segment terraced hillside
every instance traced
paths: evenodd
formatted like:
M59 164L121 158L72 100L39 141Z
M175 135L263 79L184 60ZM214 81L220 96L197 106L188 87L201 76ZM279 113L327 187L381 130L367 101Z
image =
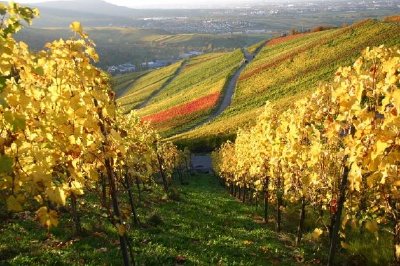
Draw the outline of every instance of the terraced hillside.
M276 42L272 45L267 44L260 52L258 56L247 67L242 73L238 83L232 104L215 120L191 131L170 138L182 145L189 146L193 148L214 147L224 140L234 137L234 132L239 128L253 123L266 101L271 101L277 104L277 108L284 108L286 102L299 98L313 91L318 83L330 80L339 66L349 65L359 56L361 51L369 46L377 46L381 45L392 46L400 44L400 24L392 22L383 22L372 20L366 20L348 27L306 34L281 42Z
M155 93L170 81L175 75L183 62L181 61L166 67L155 70L133 81L129 89L124 92L118 100L119 103L125 111L129 111L137 107L146 100L154 93Z
M171 135L191 127L201 121L207 119L209 114L213 111L220 100L228 80L233 73L244 61L244 56L241 50L235 50L234 52L226 53L213 53L199 56L189 59L179 74L171 82L149 101L145 107L138 110L138 113L144 120L152 122L154 126L166 135ZM131 96L135 96L134 92L138 91L136 82L133 87ZM126 97L120 98L121 104ZM157 73L150 73L157 78Z

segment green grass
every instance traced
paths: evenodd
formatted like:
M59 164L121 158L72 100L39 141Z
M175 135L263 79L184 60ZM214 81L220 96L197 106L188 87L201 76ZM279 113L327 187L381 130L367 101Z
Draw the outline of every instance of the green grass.
M72 222L66 213L64 213L59 227L51 229L49 233L42 227L38 223L30 214L27 213L22 217L15 216L13 220L2 222L0 229L1 234L0 243L0 265L108 265L116 265L120 259L120 255L118 249L117 235L111 224L102 222L98 217L87 215L83 216L82 224L86 231L85 236L77 237L73 236Z
M132 230L130 236L133 242L137 264L142 265L174 265L177 257L182 255L186 260L186 265L224 264L229 265L266 265L267 261L286 265L292 265L296 251L293 247L287 246L288 241L253 220L254 207L242 204L233 198L220 186L215 178L209 175L197 175L190 178L188 186L182 186L178 188L182 200L176 201L166 200L160 200L162 193L158 190L154 191L152 195L146 195L146 199L139 210L142 222L146 222L149 216L156 213L161 217L162 222L157 225L144 224L143 228ZM19 265L120 265L121 261L118 246L117 237L115 231L109 223L99 223L95 216L83 216L83 223L86 233L84 237L72 237L71 222L65 213L60 227L53 229L48 233L31 218L23 220L11 220L1 225L0 254L0 264Z
M196 129L171 138L175 142L183 146L190 145L211 150L221 143L218 139L234 138L234 134L238 127L250 125L254 122L259 112L267 101L284 105L292 99L297 99L312 92L321 82L326 82L333 79L335 71L341 66L351 65L364 49L369 46L378 46L382 44L392 46L400 44L400 25L396 23L391 23L369 20L349 26L350 27L311 33L296 39L272 46L265 46L255 60L251 62L243 72L237 86L231 106L219 117L211 123Z
M284 236L279 236L274 232L265 228L264 225L256 223L253 218L254 207L240 203L229 195L218 183L216 179L208 175L198 175L190 179L189 186L180 188L182 200L177 202L168 202L159 207L157 211L163 219L163 224L157 228L153 228L146 231L142 231L137 235L137 239L147 239L152 241L139 247L144 253L138 260L148 265L173 265L177 256L182 256L186 258L186 265L270 265L274 264L287 265L292 265L295 261L294 257L297 252L295 248L290 246Z

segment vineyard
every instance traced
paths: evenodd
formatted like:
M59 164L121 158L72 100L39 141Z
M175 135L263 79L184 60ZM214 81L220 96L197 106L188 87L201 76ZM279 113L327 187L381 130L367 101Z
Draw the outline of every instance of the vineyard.
M145 72L135 72L131 73L121 74L112 78L111 83L113 89L116 93L117 95L121 95L125 93L125 92L132 84L135 80L147 73Z
M30 22L39 12L11 2L8 6L0 4L0 13L3 17L3 23L0 29L0 38L3 59L0 63L1 84L0 107L0 179L1 199L0 204L2 225L9 219L36 220L50 232L52 228L60 226L61 217L66 216L71 218L61 226L71 227L74 235L79 236L85 232L82 220L85 215L96 215L95 221L114 233L125 265L135 264L135 258L128 234L130 227L140 225L132 188L136 183L137 190L142 191L144 186L153 186L157 180L162 186L165 193L169 193L172 174L176 169L182 170L188 159L188 152L180 151L170 142L162 142L158 134L132 113L125 115L119 110L109 84L107 75L92 65L99 58L94 49L94 44L83 30L80 22L73 22L70 26L75 35L71 39L55 41L46 45L46 49L38 53L30 52L27 45L13 40L13 34L21 29L20 19ZM9 246L2 243L1 250L2 261Z
M257 43L249 47L228 52L211 53L189 58L159 69L111 77L98 67L99 58L94 42L78 20L70 24L70 37L48 42L41 51L33 50L25 43L15 39L15 35L39 15L39 11L14 3L0 5L0 265L341 265L400 265L400 27L396 15L382 21L366 20L347 27L331 29L321 27L314 31ZM209 119L224 97L232 80L236 87L232 103L219 117L187 133L180 133ZM190 41L193 35L166 35L149 36L148 42L167 43ZM211 154L194 154L194 150L211 150Z
M136 108L146 100L154 93L161 89L167 82L175 76L175 74L183 62L179 62L169 66L159 69L153 71L133 81L131 80L132 85L128 89L122 96L118 98L118 102L121 106L121 107L126 113Z
M377 46L384 44L389 47L398 44L400 40L400 25L396 23L383 22L371 20L366 20L348 27L310 33L288 41L270 46L267 44L243 72L237 85L232 105L219 117L209 124L191 131L173 137L170 139L184 146L192 144L192 148L201 150L205 147L209 150L219 144L225 139L232 139L238 128L255 124L255 118L261 113L266 100L277 104L278 108L286 108L289 103L312 93L319 83L328 81L339 66L351 64L365 47Z

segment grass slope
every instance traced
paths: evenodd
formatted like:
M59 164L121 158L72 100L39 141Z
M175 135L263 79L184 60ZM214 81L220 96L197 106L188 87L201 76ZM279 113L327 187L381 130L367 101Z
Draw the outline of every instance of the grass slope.
M364 49L369 46L378 46L382 44L392 46L400 44L400 23L383 22L372 20L367 20L355 24L348 27L307 34L295 39L269 46L265 46L252 63L248 65L241 75L231 106L219 117L215 121L194 130L173 137L172 139L183 146L190 146L195 149L212 149L226 139L234 138L237 128L252 124L263 107L266 101L271 101L283 106L292 99L297 99L311 92L321 82L332 80L334 74L338 67L352 64Z

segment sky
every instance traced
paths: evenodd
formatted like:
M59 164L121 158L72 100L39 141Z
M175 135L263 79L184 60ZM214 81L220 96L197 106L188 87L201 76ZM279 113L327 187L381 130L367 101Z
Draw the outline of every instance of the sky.
M117 5L130 7L135 8L190 8L212 6L237 5L242 4L260 2L286 2L289 0L104 0L107 2ZM35 3L42 2L55 1L53 0L21 0L17 2L30 3ZM299 1L305 1L301 0Z

